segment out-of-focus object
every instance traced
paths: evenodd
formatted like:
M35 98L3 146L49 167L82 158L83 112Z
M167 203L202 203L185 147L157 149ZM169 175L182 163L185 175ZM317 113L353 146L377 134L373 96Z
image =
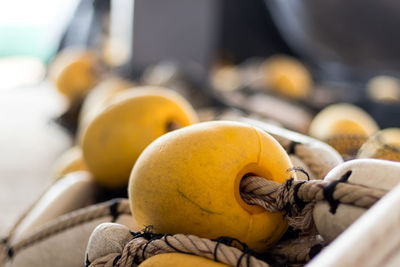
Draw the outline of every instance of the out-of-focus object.
M175 83L177 80L181 79L182 74L179 70L177 64L171 61L164 61L156 64L145 69L141 78L141 82L146 85L161 86L165 86L171 83Z
M178 62L172 61L161 61L155 65L151 65L145 69L142 76L140 80L141 83L146 85L159 86L168 88L177 92L187 99L196 109L211 106L215 104L215 99L211 97L209 93L205 89L203 84L194 82L184 72L179 66Z
M5 90L28 85L35 84L39 83L45 76L45 67L42 61L35 57L21 56L14 56L10 57L0 58L0 90Z
M321 1L317 0L302 1L291 0L265 0L280 31L290 47L301 56L316 64L317 76L325 80L354 83L365 82L374 76L384 73L399 73L400 63L397 59L400 57L400 39L397 35L400 19L398 15L400 10L400 3L396 0L377 1L373 0L344 1L332 0Z
M48 267L57 265L62 266L85 266L85 250L89 240L90 235L97 226L105 222L115 222L126 226L134 231L139 231L135 221L130 214L128 200L122 199L113 199L113 200L79 208L79 209L46 221L36 228L17 240L12 238L12 234L9 235L4 246L0 247L0 265L8 267L27 266L37 266ZM86 194L81 193L77 198L81 198ZM73 197L69 197L70 201L73 202Z
M97 188L94 180L89 172L83 171L69 173L62 179L58 181L46 191L43 195L26 215L16 228L12 237L13 241L16 241L28 236L44 224L62 215L82 207L95 203L95 199Z
M372 207L351 226L307 265L309 267L318 267L322 266L329 267L355 266L376 267L386 266L387 267L393 267L400 266L399 242L400 238L400 230L399 226L400 216L400 183L396 187Z
M263 118L274 120L285 127L300 132L305 133L309 127L312 119L312 113L306 108L298 104L289 102L274 96L270 96L262 93L256 93L249 96L237 90L238 91L226 92L218 92L218 98L226 105L240 109L248 113L261 116Z
M264 75L263 80L266 87L283 96L294 99L304 99L308 96L313 85L311 74L301 62L291 57L283 55L275 55L266 60L261 67L263 70Z
M366 91L368 96L371 100L383 103L396 103L400 101L400 82L397 78L389 76L377 76L372 79L368 82L366 87L367 91Z
M29 56L34 57L43 62L47 62L55 53L59 44L60 40L77 5L80 0L59 0L55 1L47 0L39 0L35 1L25 0L14 0L12 1L1 1L0 6L0 34L1 38L0 45L0 58L12 56Z
M208 69L214 57L217 43L216 32L218 23L217 16L219 8L219 1L211 0L195 1L197 0L136 0L134 3L133 19L131 23L133 34L133 43L127 45L132 49L131 53L132 57L130 63L131 69L135 74L140 73L147 67L162 61L172 60L178 63L180 69L184 70L189 77L199 79L205 78ZM126 13L131 12L126 9Z
M144 86L134 90L121 92L114 98L108 107L98 114L89 124L83 133L81 141L84 158L90 170L94 175L97 182L106 187L113 189L121 188L127 185L132 168L140 154L149 144L162 135L172 130L190 125L198 121L196 113L189 103L182 97L178 94L165 88Z
M340 103L338 104L331 105L322 110L313 120L310 126L309 131L310 136L312 136L326 142L336 149L340 154L346 158L350 158L355 156L358 150L367 139L370 136L379 130L379 129L376 123L367 113L357 106L345 103Z
M357 158L372 158L389 160L396 161L400 161L400 128L388 128L378 132L367 140L360 149L358 153Z
M133 33L132 28L135 1L129 0L111 0L109 20L109 35L107 38L103 47L103 58L106 64L107 64L111 67L116 67L121 66L128 63L132 56Z
M225 91L233 91L238 89L241 85L241 80L240 73L237 67L233 65L224 65L222 66L218 66L216 67L211 75L211 82L213 87L218 90Z
M55 92L49 82L45 81L34 87L17 88L0 92L0 120L1 124L0 139L0 215L0 235L5 234L20 213L24 211L29 205L45 189L46 185L50 183L51 171L50 167L58 156L70 146L72 141L62 128L50 122L54 116L63 110L65 103L60 95Z
M98 59L94 52L82 48L72 47L61 51L54 59L49 68L49 78L53 81L59 92L65 96L68 100L73 101L83 97L97 82L100 76L99 63Z

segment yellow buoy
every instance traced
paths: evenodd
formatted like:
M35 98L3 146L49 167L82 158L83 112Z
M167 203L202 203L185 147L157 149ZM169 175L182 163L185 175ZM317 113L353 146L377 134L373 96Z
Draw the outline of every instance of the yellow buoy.
M299 61L291 57L283 55L278 55L268 58L261 67L264 74L263 79L265 86L280 94L289 98L298 99L304 99L308 96L313 85L313 83L311 75L307 68Z
M98 69L99 62L94 52L80 48L68 48L63 50L54 58L49 67L49 77L54 83L58 91L70 101L73 101L84 96L96 83L99 79L100 74Z
M379 129L375 121L367 113L357 106L345 103L340 103L331 105L325 108L319 113L316 116L313 120L310 126L309 131L310 136L314 137L326 142L338 151L343 157L354 157L359 149L369 136L375 133Z
M251 248L257 251L263 251L279 239L287 229L287 225L281 213L271 213L258 206L245 204L240 195L239 186L242 179L246 174L253 174L282 183L291 176L287 171L291 166L290 159L279 143L272 137L266 133L247 124L225 121L217 122L204 122L171 132L159 138L145 149L139 158L132 171L128 191L133 215L139 225L153 225L155 233L191 234L210 239L225 236L236 238L245 243Z
M115 188L126 186L128 182L130 173L136 160L144 149L153 141L174 128L184 127L197 122L197 116L195 112L188 102L175 92L160 88L153 88L142 87L131 91L121 92L113 100L108 107L98 114L89 124L83 133L82 140L82 146L84 158L90 170L94 175L98 182L104 186Z
M167 253L165 254L159 254L151 257L138 265L141 267L192 267L196 266L200 267L222 267L229 266L203 257L192 255L180 253Z

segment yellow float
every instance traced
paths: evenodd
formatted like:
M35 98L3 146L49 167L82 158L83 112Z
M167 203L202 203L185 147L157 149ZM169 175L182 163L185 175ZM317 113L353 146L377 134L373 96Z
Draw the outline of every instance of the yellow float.
M379 130L378 126L371 116L357 106L345 103L337 103L329 106L323 109L313 120L310 126L309 131L310 136L314 137L326 142L338 151L342 156L349 157L354 157L357 152L362 145L369 137Z
M136 160L144 149L153 141L162 135L176 128L184 127L197 122L197 116L193 109L187 101L175 92L160 88L155 88L143 87L127 92L122 92L115 96L113 100L108 107L97 115L89 124L83 134L82 141L82 146L84 158L90 170L101 185L111 188L115 188L122 187L127 185L132 168Z
M202 266L207 267L224 267L229 265L222 264L203 257L188 254L178 253L168 253L164 254L159 254L151 257L140 264L139 267L184 267Z
M191 234L210 239L225 236L234 237L247 244L256 251L263 251L279 239L286 230L287 226L281 213L274 213L266 212L263 208L246 204L240 197L239 186L242 179L246 174L253 174L282 183L291 176L288 171L291 167L290 159L279 143L268 134L256 128L246 124L234 122L221 121L200 123L167 134L159 138L145 149L137 161L132 171L128 191L131 203L132 214L140 227L152 225L156 233L175 233Z
M59 53L52 62L49 67L49 77L53 82L60 93L65 96L68 100L73 101L84 96L96 83L98 81L100 74L98 68L98 61L96 56L93 52L79 48L67 48Z
M277 55L269 58L265 61L261 67L264 74L263 77L263 82L267 87L280 94L289 98L298 99L304 99L308 96L313 85L311 74L301 62L291 57L283 55Z

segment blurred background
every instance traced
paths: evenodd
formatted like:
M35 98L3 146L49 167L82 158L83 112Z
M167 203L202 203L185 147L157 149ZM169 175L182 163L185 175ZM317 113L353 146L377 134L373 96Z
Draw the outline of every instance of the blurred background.
M59 52L73 47L91 51L98 58L96 70L102 77L119 76L139 84L151 84L172 87L186 96L198 110L232 108L242 115L255 115L262 119L272 120L285 127L305 133L315 114L328 105L339 102L348 102L363 108L374 118L380 127L399 127L400 83L398 79L400 67L400 37L398 33L400 3L394 0L375 1L371 0L336 1L298 0L96 0L14 0L0 2L0 214L0 234L4 234L6 230L18 216L51 182L51 166L59 155L74 143L73 138L76 128L76 113L80 104L58 93L51 78L52 64ZM274 75L281 72L298 82L287 86L277 85L270 81Z

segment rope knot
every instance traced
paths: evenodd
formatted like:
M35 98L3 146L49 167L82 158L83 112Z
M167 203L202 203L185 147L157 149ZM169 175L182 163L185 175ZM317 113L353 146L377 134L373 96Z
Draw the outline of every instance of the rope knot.
M289 225L304 232L308 232L313 229L312 208L314 206L313 201L305 201L299 198L297 194L303 184L305 184L305 181L297 181L292 178L288 179L282 184L255 176L246 176L242 181L240 187L241 195L245 202L251 205L258 205L271 212L282 212L287 220Z
M191 235L175 234L177 235L164 234L166 235L154 234L149 240L142 236L150 233L135 233L134 237L125 245L121 253L112 253L94 260L90 265L91 267L110 266L137 266L146 259L158 254L176 252L180 253L197 255L229 265L243 267L247 266L268 267L267 263L262 261L251 255L251 252L245 244L236 239L224 237L216 240L211 240ZM240 250L235 246L239 244ZM234 246L230 246L223 243L227 243Z

